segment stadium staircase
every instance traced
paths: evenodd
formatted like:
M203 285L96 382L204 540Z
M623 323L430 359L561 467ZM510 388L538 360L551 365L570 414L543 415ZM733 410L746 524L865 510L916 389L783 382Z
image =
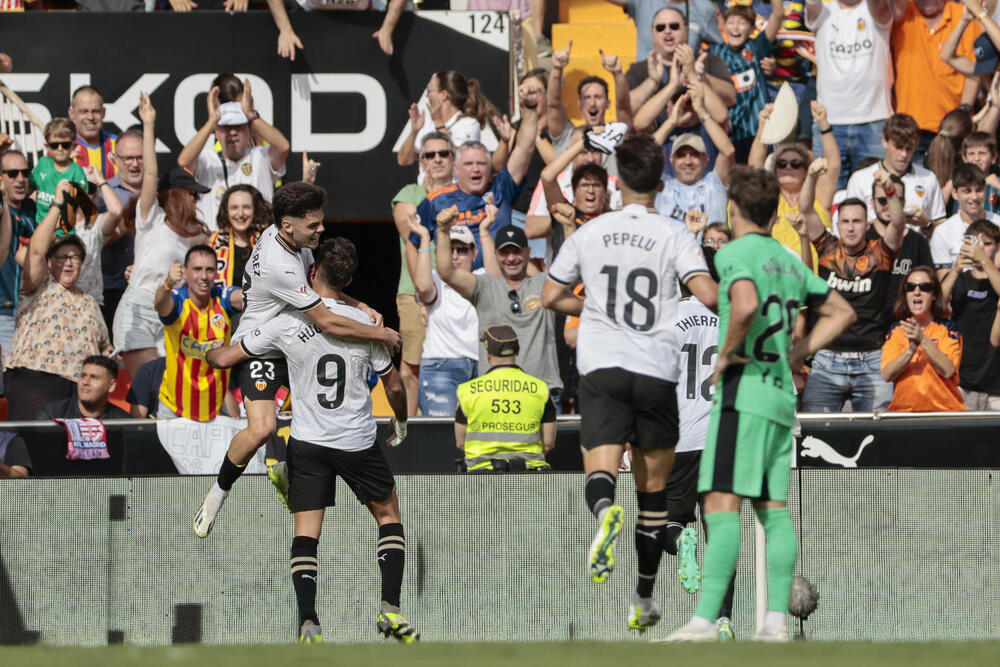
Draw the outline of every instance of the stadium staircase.
M611 91L612 105L609 120L615 118L614 89L611 75L602 67L599 48L606 54L614 54L620 56L625 72L635 60L636 33L634 25L623 9L604 0L561 0L560 7L559 23L552 25L552 45L554 50L565 49L571 40L573 41L569 64L564 73L563 101L574 124L579 124L583 121L578 107L577 84L584 78L591 75L600 76L608 82Z

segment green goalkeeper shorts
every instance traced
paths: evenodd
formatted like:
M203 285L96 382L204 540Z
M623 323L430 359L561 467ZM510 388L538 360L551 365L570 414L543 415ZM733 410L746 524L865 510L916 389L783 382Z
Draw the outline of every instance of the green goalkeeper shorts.
M718 491L731 493L751 499L786 501L789 481L793 438L792 429L761 416L713 406L707 433L706 445L701 458L698 485L698 492Z

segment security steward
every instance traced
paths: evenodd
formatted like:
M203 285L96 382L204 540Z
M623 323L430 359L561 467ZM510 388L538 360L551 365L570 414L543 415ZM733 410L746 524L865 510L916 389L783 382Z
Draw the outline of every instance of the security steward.
M458 406L455 419L456 446L465 451L465 467L469 473L551 470L544 456L554 447L556 432L556 412L545 382L524 372L514 363L519 351L519 342L515 330L507 325L495 325L485 329L482 337L491 369L483 375L460 385L457 390Z

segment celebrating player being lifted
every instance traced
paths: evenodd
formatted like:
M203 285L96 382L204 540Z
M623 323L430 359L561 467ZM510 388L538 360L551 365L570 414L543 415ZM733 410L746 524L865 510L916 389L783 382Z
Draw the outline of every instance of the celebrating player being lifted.
M289 504L294 517L294 536L291 549L291 572L299 610L301 643L313 643L323 640L315 607L318 569L317 552L325 508L335 504L335 478L340 475L362 503L371 511L378 525L377 557L382 579L381 606L377 619L378 631L405 642L415 642L420 636L400 613L399 604L405 557L405 541L393 476L381 448L375 441L376 428L367 378L369 365L381 376L394 415L391 445L397 445L406 437L406 392L385 346L377 342L351 342L324 334L309 314L287 310L255 327L239 343L210 351L208 361L215 367L230 367L249 358L279 353L287 359L292 394L296 397L288 447ZM324 243L317 252L317 264L312 268L313 285L322 301L320 307L369 329L367 314L344 303L342 294L358 266L355 245L340 237Z
M777 180L770 172L738 167L731 178L729 214L736 239L714 255L719 278L720 349L715 375L716 385L705 448L700 463L698 491L706 494L703 508L708 529L701 597L692 620L668 637L671 641L712 641L718 638L716 625L719 609L738 560L740 531L739 511L742 498L751 498L767 537L768 613L755 639L763 641L788 641L785 621L797 550L793 525L786 505L796 404L790 369L836 338L856 317L846 301L768 234L776 216L780 192ZM814 310L819 317L809 334L792 347L792 331L802 305Z
M680 280L708 307L716 305L717 286L710 276L699 244L682 223L664 218L651 208L659 187L664 161L663 150L648 136L635 136L624 141L616 151L624 209L597 217L576 231L562 246L541 294L545 306L568 315L581 315L576 359L580 374L581 439L586 476L586 502L600 523L590 551L590 574L597 583L605 581L614 566L613 544L624 526L624 511L614 500L618 466L627 440L633 444L633 463L639 510L635 533L639 570L638 585L632 598L628 626L641 632L658 622L661 613L651 595L664 546L667 521L666 484L672 465L678 434L678 416L675 389L678 376L678 349L670 324L677 307ZM588 294L582 303L570 290L579 278Z
M322 233L326 193L323 188L302 182L296 182L280 187L273 199L274 224L263 232L248 261L243 282L244 311L232 340L238 342L265 322L269 322L285 309L293 309L305 314L322 331L353 341L372 341L386 343L392 350L399 346L399 333L381 326L381 317L363 304L345 295L341 297L346 304L360 309L371 317L376 326L371 326L322 307L322 300L307 282L307 272L313 261L312 249L317 247ZM198 537L205 538L212 529L216 516L231 488L255 453L275 431L276 421L274 398L281 386L289 384L286 362L276 355L246 361L235 369L249 424L233 438L217 478L194 518L194 532ZM268 475L287 507L287 474L282 463L268 468Z

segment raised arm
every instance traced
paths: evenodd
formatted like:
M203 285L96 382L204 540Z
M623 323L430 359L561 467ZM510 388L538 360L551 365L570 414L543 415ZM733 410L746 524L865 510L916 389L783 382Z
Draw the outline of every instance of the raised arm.
M2 184L0 182L0 264L5 262L10 253L11 240L13 232L13 225L10 210L7 204L7 196Z
M389 56L393 55L394 49L392 39L394 30L400 18L406 4L406 0L389 0L389 1L381 27L371 36L378 41L379 46L384 53Z
M563 80L564 70L569 62L572 43L570 39L567 48L555 51L552 55L552 67L549 73L546 91L547 105L547 127L551 136L560 137L569 122L568 112L562 100Z
M419 156L418 149L415 145L415 141L418 134L425 122L425 117L422 111L416 103L412 103L408 109L408 113L410 121L410 132L406 138L397 155L397 162L399 166L408 166L416 162Z
M158 287L154 300L154 307L160 317L166 317L170 315L173 310L174 304L172 294L172 290L183 282L183 267L180 263L174 262L170 266L166 277L163 284Z
M813 118L821 135L821 144L827 167L825 172L819 178L816 185L816 198L826 211L831 209L836 192L841 166L841 157L839 147L833 133L833 129L828 120L826 108L814 99L810 104L810 110Z
M158 169L155 146L155 124L156 112L147 93L140 93L139 115L143 125L143 180L137 205L137 214L143 219L148 219L152 208L156 200L158 183Z
M208 117L205 123L196 134L181 151L177 159L177 164L196 174L198 163L198 157L213 134L221 117L218 86L214 86L209 92L206 101Z
M758 128L750 149L747 160L749 166L759 169L764 169L767 152L767 146L762 142L761 138L766 122L769 119L774 107L773 103L767 103L763 109L758 113Z
M674 103L673 107L666 121L659 126L652 135L655 142L659 145L664 145L667 139L677 126L683 109L690 99L690 93L684 92Z
M694 110L718 152L714 168L716 174L723 185L728 187L730 171L735 161L735 148L730 139L728 134L709 112L706 107L706 94L711 94L710 87L701 82L691 83L690 94Z
M881 187L885 193L888 200L889 207L890 223L886 226L883 236L883 241L892 251L899 252L906 230L905 223L904 202L902 186L894 183L888 172L880 168L875 173L875 183Z
M497 277L501 277L501 269L496 254L495 243L491 229L496 220L498 213L498 208L492 204L487 203L485 207L485 215L479 226L479 235L480 243L479 248L483 258L483 267L488 273Z
M457 206L453 205L437 213L436 266L440 279L453 288L466 299L470 300L475 288L475 276L470 272L453 266L451 259L450 229L456 221L458 216Z
M803 262L810 270L814 270L812 254L812 246L810 238L810 232L804 216L799 212L795 212L784 216L786 220L795 230L799 236L800 242L799 254Z
M810 241L818 239L826 232L826 228L820 216L815 209L815 194L818 180L828 171L828 161L824 158L816 158L808 167L806 176L799 194L798 203L798 211L803 216Z
M598 49L602 59L602 65L613 77L615 101L616 105L616 119L620 122L624 122L632 128L633 122L633 113L629 88L619 56L611 54L604 54L603 50Z
M634 110L638 109L655 93L660 90L664 68L664 64L655 50L651 50L647 59L647 78L638 85L629 91L630 103L630 108Z
M956 55L958 45L967 27L976 18L970 12L968 5L963 8L962 14L955 28L949 35L942 45L940 53L941 59L958 72L966 76L974 75L975 63L966 57Z
M418 235L420 240L411 274L416 294L420 302L425 305L433 304L438 295L433 279L431 261L431 243L430 230L418 222L415 216L411 216L407 220L410 232Z
M267 5L279 33L277 43L277 54L282 58L287 58L291 61L295 61L296 49L304 49L303 44L292 28L284 4L282 0L267 0Z
M240 101L243 112L249 120L250 126L254 133L268 143L268 155L271 166L274 171L280 171L283 167L290 151L290 143L283 133L265 121L253 108L253 100L250 79L243 79L243 91Z
M975 129L991 135L995 135L1000 124L1000 70L994 74L989 88L988 103L980 113L976 121Z
M85 169L91 179L97 185L97 189L101 192L107 210L100 218L103 235L106 239L116 237L119 223L122 218L123 208L122 203L114 190L105 180L101 169L97 168L93 165L88 165Z
M22 270L21 281L21 291L26 294L32 294L41 284L48 270L46 255L52 243L60 215L60 210L66 202L71 186L70 181L62 181L57 184L52 205L46 215L33 232L28 245L27 254Z
M538 132L538 115L536 107L527 107L522 99L521 106L522 110L521 123L515 138L514 146L507 163L507 169L514 183L520 185L524 179L535 148L535 143Z
M771 13L765 26L764 32L768 40L773 43L776 39L782 25L784 18L784 5L783 0L771 0Z
M965 7L972 16L978 20L984 32L996 48L1000 49L1000 28L986 9L981 0L963 0Z

